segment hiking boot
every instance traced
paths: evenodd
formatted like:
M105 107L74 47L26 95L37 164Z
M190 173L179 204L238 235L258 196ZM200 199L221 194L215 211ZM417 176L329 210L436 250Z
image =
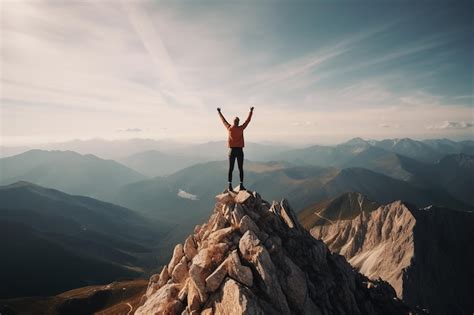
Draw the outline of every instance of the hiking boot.
M246 189L243 184L244 183L240 183L239 190L242 191L246 191Z
M229 193L230 192L234 192L233 188L231 183L229 183L228 188Z

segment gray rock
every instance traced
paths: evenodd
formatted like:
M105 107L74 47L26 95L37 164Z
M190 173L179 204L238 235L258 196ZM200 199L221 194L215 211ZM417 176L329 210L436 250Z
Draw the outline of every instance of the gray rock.
M158 287L162 287L165 283L166 284L169 279L169 277L168 266L165 265L162 270L160 274L160 276L158 282Z
M207 277L205 281L206 285L206 288L208 292L214 292L221 284L223 280L227 274L227 268L226 264L227 260L220 264L213 273Z
M253 284L253 276L252 272L250 268L242 265L238 253L235 249L229 256L227 260L227 270L230 277L244 285L250 288Z
M245 234L245 232L250 230L251 231L259 237L261 233L260 229L258 227L252 219L247 215L246 215L240 220L239 225L239 229L242 234Z
M171 259L169 264L168 265L168 273L171 274L174 268L180 261L184 254L183 249L183 245L181 244L177 244L174 249L172 259Z
M189 261L191 261L197 253L197 247L196 243L195 243L192 235L189 235L184 244L184 246L183 250L186 257Z
M253 198L252 194L247 191L239 191L237 195L234 200L236 203L240 203L241 204L246 202L249 198Z
M245 259L250 263L255 266L256 269L264 283L264 288L266 292L279 312L286 314L290 313L290 311L286 299L276 275L276 269L272 261L268 252L265 247L260 245L260 241L254 233L248 230L242 237L239 244L239 249L244 259Z
M210 234L208 238L209 242L215 243L219 243L223 241L226 238L230 236L233 232L235 228L231 226L232 227L223 228L216 231Z
M258 305L258 298L249 290L242 286L232 279L228 279L224 284L218 294L217 302L215 304L215 314L228 315L244 314L249 315L261 315L265 314L264 310Z
M177 264L173 270L172 277L173 282L178 283L182 283L187 279L188 275L188 266L186 262L181 262Z

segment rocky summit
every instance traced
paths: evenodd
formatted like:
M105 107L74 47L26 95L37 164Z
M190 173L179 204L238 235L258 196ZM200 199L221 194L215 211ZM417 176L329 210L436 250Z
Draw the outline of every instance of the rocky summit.
M161 272L152 276L140 306L134 314L406 314L411 311L396 296L394 289L386 282L379 280L371 280L354 270L342 256L331 253L322 241L314 239L299 223L294 212L286 200L270 203L262 200L258 193L241 191L237 193L228 192L217 196L215 208L208 222L194 228L194 233L188 236L184 243L176 245L171 259Z

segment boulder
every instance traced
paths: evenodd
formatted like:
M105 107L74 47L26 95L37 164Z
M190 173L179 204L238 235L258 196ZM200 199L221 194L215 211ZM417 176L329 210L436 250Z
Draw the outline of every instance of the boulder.
M197 248L196 244L192 235L189 235L184 244L184 246L183 250L186 257L189 261L191 261L197 253Z
M188 266L186 262L181 262L177 264L173 270L172 276L171 277L174 283L182 283L187 279L188 275Z
M245 212L240 204L235 204L234 209L232 212L232 223L234 226L238 226L242 218L245 214Z
M189 287L189 278L187 278L184 284L184 285L178 294L178 299L182 302L184 303L187 298L188 291Z
M192 260L192 265L194 265L198 266L202 269L208 268L212 262L210 250L209 248L205 248L201 250L200 250L197 255L196 254Z
M253 276L252 272L250 268L242 265L238 253L235 249L229 256L227 260L227 270L230 277L244 285L250 288L253 284Z
M188 283L187 304L187 308L190 312L194 311L198 311L200 310L202 301L200 296L199 291L193 281L191 281Z
M265 240L268 236L267 234L259 229L257 225L248 215L244 215L244 216L239 223L239 229L242 234L245 234L246 231L251 231L261 240Z
M227 265L226 267L227 260L226 260L218 266L214 272L206 278L205 282L206 284L206 288L208 292L214 292L221 284L223 280L227 274Z
M227 226L229 222L227 220L221 213L222 212L216 212L215 215L216 215L214 223L212 227L211 233L219 230L222 229Z
M166 284L155 293L152 298L147 299L143 305L136 310L135 314L139 315L156 314L154 313L165 314L178 314L178 305L174 302L179 292L179 284Z
M249 198L253 198L253 195L247 191L243 190L244 191L239 191L237 195L234 199L235 202L241 204L245 203Z
M221 194L220 194L215 197L216 201L221 203L225 204L233 200L233 196L229 193L223 193Z
M181 259L184 255L183 249L183 245L181 244L177 244L174 249L172 258L171 259L169 264L168 265L168 274L172 274L172 272L175 266L179 263Z
M207 272L206 272L200 267L198 265L192 264L190 268L189 267L189 272L190 280L189 289L190 289L192 285L196 290L199 296L199 300L204 302L207 298L206 290L205 279L207 276ZM189 292L188 290L188 294L189 296Z
M165 265L162 270L160 274L160 276L158 282L158 287L162 287L165 283L166 284L169 279L169 277L168 266Z
M223 228L218 230L214 232L209 235L208 240L211 243L221 243L224 239L232 234L234 230L234 227L230 226L232 227Z
M260 243L260 241L253 231L246 231L239 241L239 250L241 254L246 260L251 261L253 255Z
M261 315L265 314L264 310L258 305L258 298L250 291L232 279L227 279L218 294L215 304L215 314L228 315L240 314L247 315Z

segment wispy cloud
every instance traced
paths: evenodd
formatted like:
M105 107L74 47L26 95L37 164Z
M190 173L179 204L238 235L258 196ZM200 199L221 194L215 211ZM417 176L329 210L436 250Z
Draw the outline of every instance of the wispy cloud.
M424 136L450 134L469 137L472 109L472 58L463 59L469 23L457 26L463 32L449 36L453 30L444 20L436 20L437 25L418 25L429 21L411 19L410 11L400 20L380 22L380 19L361 19L357 12L351 12L344 24L335 23L341 16L314 7L294 6L289 2L275 7L266 3L232 2L210 5L206 3L197 6L187 2L152 2L144 1L60 3L47 1L3 2L1 74L2 133L3 139L65 137L126 137L135 132L147 137L200 141L222 139L226 135L216 132L220 126L214 109L220 105L229 114L241 115L250 106L256 107L252 125L246 132L255 141L274 138L296 141L324 136L328 138L360 136ZM336 2L334 12L344 4ZM444 125L432 122L452 122Z
M316 124L316 122L312 121L296 121L290 124L293 126L300 127L306 127L315 126Z
M121 132L128 132L135 133L142 132L143 130L139 128L127 128L125 129L119 129L116 131Z
M330 62L338 57L347 53L362 42L392 26L392 22L367 31L356 33L329 46L325 47L321 47L317 50L307 54L302 57L296 58L290 61L278 64L262 72L257 74L255 78L247 82L243 83L243 86L250 86L253 91L265 87L270 87L282 82L289 83L294 87L296 81L301 80L305 81L295 85L301 88L311 83L307 80L313 82L322 76L318 73L311 73L324 64ZM307 75L314 74L311 76Z
M427 129L442 129L440 130L447 129L458 129L456 130L468 129L474 127L474 122L458 121L445 121L440 123L428 126L427 125Z

